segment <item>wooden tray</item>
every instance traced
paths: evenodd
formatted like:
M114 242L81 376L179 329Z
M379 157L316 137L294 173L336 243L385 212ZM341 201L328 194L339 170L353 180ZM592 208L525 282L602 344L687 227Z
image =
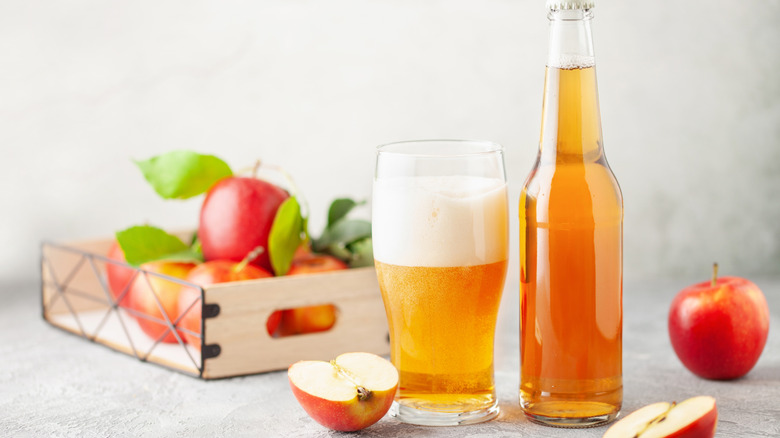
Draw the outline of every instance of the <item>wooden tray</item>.
M370 267L306 275L262 279L213 285L203 288L177 279L138 269L135 276L151 276L199 289L201 293L200 305L202 311L200 351L180 340L175 344L166 344L154 341L141 330L136 320L138 312L117 303L108 290L104 267L109 263L125 265L104 257L113 239L63 243L43 242L41 250L42 317L53 326L137 358L205 379L216 379L285 369L297 360L312 359L329 360L346 351L364 351L382 355L389 354L389 341L385 314L374 268ZM265 322L273 311L329 303L337 307L337 322L330 331L275 338L267 334Z

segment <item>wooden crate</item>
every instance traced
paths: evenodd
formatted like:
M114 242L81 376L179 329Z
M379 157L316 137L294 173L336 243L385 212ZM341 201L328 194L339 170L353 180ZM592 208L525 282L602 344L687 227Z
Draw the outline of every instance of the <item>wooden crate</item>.
M201 351L186 343L177 335L178 344L156 342L143 333L137 323L138 312L117 303L109 292L104 270L108 263L118 264L104 257L113 239L63 243L44 242L41 250L42 308L44 320L56 327L137 358L205 379L215 379L285 369L295 361L306 359L329 360L346 351L364 351L382 355L390 353L386 318L374 268L370 267L306 275L270 278L212 285L204 288L176 279L138 269L135 277L152 276L200 290L201 322ZM273 311L328 303L337 307L337 320L332 329L324 332L272 338L266 331L266 321Z

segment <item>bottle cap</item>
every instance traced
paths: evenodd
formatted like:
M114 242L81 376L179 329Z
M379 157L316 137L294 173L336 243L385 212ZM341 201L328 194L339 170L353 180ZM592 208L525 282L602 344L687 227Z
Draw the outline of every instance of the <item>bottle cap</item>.
M547 0L546 5L548 10L568 10L587 9L591 9L595 7L595 0Z

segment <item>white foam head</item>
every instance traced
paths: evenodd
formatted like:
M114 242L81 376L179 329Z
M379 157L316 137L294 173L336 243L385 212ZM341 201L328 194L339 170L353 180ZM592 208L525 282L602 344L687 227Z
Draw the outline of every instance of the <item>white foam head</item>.
M595 59L593 55L570 54L549 54L548 57L547 66L562 69L579 69L593 67L595 64Z
M374 183L372 220L374 256L377 261L389 264L407 266L444 267L471 266L507 260L508 220L506 183L500 179L465 176L417 176L413 177L387 177L377 179Z

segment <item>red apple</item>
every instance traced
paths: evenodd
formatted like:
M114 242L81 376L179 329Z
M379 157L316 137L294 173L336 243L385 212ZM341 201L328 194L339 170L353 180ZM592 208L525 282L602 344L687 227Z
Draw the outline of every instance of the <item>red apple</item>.
M170 343L176 343L177 339L166 323L166 316L171 323L175 322L178 315L178 297L183 285L176 282L153 275L145 275L140 271L128 292L129 309L130 308L156 320L151 320L142 316L134 315L141 328L147 335L156 340L162 338L161 342ZM167 261L156 261L143 264L139 267L143 270L181 279L185 279L189 272L196 266L192 263L183 263Z
M322 305L310 306L284 310L280 327L280 335L284 336L325 331L329 330L336 322L336 308L331 303ZM328 255L319 255L311 254L293 262L287 274L291 276L317 273L330 271L348 269L347 265L339 259Z
M278 207L290 196L286 191L266 181L249 177L229 177L219 181L209 190L201 208L198 234L204 257L207 261L214 260L223 260L240 261L251 251L260 245L266 250L250 263L273 273L269 257L268 238Z
M308 256L302 256L298 259L293 261L286 275L297 275L318 273L330 271L348 269L348 267L344 262L337 258L332 256L321 254L311 254Z
M707 396L697 396L686 400L678 404L662 402L652 404L644 407L630 414L611 426L605 433L603 438L712 438L715 434L718 416L716 403L714 398Z
M114 299L118 299L120 295L124 292L132 279L136 271L129 267L124 265L126 262L123 251L116 240L113 240L106 257L122 264L106 263L106 276L109 289ZM128 304L127 293L118 304L124 307Z
M293 263L302 261L310 258L314 256L310 246L304 243L299 246L296 250L293 257Z
M280 336L285 336L326 331L334 326L336 319L336 308L331 304L322 304L324 305L309 306L283 310L282 313L279 332Z
M669 335L675 352L683 364L696 375L709 379L733 379L743 376L751 370L759 358L767 340L769 324L769 310L763 294L755 284L743 278L735 277L719 277L714 275L712 280L696 284L683 289L672 302L668 320Z
M306 412L321 425L337 431L356 431L367 427L379 421L390 408L398 386L399 377L396 368L388 361L371 353L344 353L331 362L317 361L301 361L294 364L288 369L288 376L293 393Z
M212 284L272 277L273 275L266 270L241 262L237 263L232 261L216 260L203 263L192 269L186 277L186 281L202 286L207 286ZM199 350L201 346L200 336L201 330L201 305L199 301L201 297L200 290L190 287L183 287L178 297L178 310L177 314L180 319L180 327L189 331L181 331L186 341ZM275 311L265 324L269 334L273 334L279 324L281 317L281 311Z

